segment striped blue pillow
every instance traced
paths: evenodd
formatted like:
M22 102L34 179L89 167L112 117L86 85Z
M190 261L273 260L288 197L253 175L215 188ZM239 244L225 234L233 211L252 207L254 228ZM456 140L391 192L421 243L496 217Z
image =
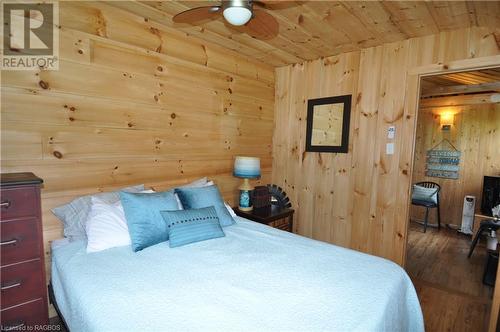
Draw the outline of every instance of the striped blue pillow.
M181 246L196 242L217 238L226 236L225 235L219 222L216 209L212 206L206 208L172 211L162 211L160 212L167 226L169 234L169 246L172 248Z

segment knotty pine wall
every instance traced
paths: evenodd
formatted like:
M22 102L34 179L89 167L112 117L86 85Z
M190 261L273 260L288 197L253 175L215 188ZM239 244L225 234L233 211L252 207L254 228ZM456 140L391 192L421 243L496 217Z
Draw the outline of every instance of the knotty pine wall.
M412 182L431 181L438 183L441 187L440 199L441 213L441 222L446 223L460 227L462 217L463 199L465 195L474 195L477 199L477 209L480 209L483 179L485 175L500 176L500 103L463 106L457 106L450 109L455 112L454 123L450 131L441 131L439 114L444 107L420 108L418 116L415 149L415 155ZM440 143L444 139L448 139L456 148L462 152L461 157L459 176L457 180L425 177L427 151ZM425 209L411 206L411 219L423 219ZM434 210L430 215L430 222L436 223L436 214ZM441 147L447 149L452 148L444 142Z
M410 142L414 131L414 116L405 109L407 70L425 65L443 63L449 61L500 54L499 48L491 30L480 28L471 28L411 39L276 69L275 129L273 143L273 182L285 188L296 210L294 230L302 235L344 246L390 259L400 264L404 262L404 248L406 240L406 207L408 200L408 190L411 179L411 157L412 146L402 142ZM352 93L353 97L349 146L349 153L341 154L305 152L305 143L307 99L333 96ZM387 128L391 125L396 126L395 155L386 155Z
M1 140L1 172L31 171L45 180L42 194L43 222L47 270L50 266L50 241L62 236L61 224L50 212L51 208L69 201L79 195L114 189L129 185L143 183L158 190L206 176L216 181L226 200L233 201L240 181L232 177L233 156L246 155L261 157L262 183L269 183L271 178L271 153L274 105L274 69L222 48L199 41L175 30L146 21L142 18L101 3L77 2L60 2L60 44L61 62L59 71L2 71Z

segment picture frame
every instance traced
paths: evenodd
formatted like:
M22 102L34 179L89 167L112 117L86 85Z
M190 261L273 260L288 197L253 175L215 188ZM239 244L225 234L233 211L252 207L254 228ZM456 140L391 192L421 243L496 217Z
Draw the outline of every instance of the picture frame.
M352 95L337 96L313 99L308 99L306 138L306 152L313 152L348 153L348 146Z

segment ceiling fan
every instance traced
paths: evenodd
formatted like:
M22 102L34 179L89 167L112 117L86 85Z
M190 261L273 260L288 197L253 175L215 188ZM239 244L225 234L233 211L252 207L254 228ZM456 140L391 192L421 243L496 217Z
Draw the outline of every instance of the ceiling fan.
M173 18L174 23L183 23L196 24L208 19L211 20L220 18L220 13L231 26L231 28L244 32L255 38L265 40L274 38L279 33L279 25L276 19L265 10L272 9L272 4L254 0L230 0L228 1L222 1L220 5L207 6L192 8L177 14Z

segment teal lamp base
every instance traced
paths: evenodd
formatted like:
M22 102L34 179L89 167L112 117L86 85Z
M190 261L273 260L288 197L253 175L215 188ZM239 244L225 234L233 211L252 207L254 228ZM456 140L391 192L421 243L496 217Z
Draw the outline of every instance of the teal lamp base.
M251 200L251 192L254 188L250 185L249 181L246 177L245 179L244 177L242 185L238 188L240 193L239 198L239 207L238 205L239 210L244 211L251 211L253 210L253 206Z
M239 201L239 210L244 211L252 211L253 209L251 195L251 193L254 188L250 184L249 180L250 178L254 179L259 178L261 174L260 169L260 159L255 157L236 156L235 158L233 175L236 177L239 177L243 179L243 183L238 189L240 190Z

